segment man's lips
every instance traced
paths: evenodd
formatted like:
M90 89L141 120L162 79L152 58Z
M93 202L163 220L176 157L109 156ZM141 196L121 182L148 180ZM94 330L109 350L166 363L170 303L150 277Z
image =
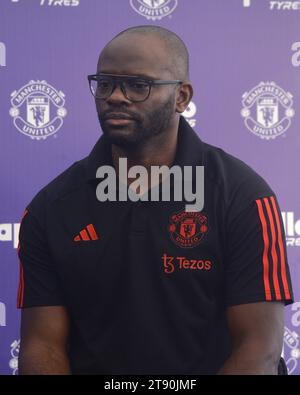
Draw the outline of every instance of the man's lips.
M105 120L106 123L110 125L127 125L134 121L135 120L131 118L129 119L123 119L125 118L121 119L109 118Z
M110 113L105 116L104 115L104 120L113 119L126 119L133 120L133 116L132 118L130 115L123 113Z
M118 113L112 113L105 116L104 119L105 122L111 125L127 125L132 122L136 120L130 116L126 114Z

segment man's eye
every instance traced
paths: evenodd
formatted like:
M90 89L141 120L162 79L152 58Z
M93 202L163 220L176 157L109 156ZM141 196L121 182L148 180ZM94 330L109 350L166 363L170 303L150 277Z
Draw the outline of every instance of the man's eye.
M105 80L98 80L98 87L101 88L105 88L109 87L110 84L109 81Z
M135 89L139 89L142 90L147 88L148 86L145 82L133 81L131 82L129 82L130 87Z

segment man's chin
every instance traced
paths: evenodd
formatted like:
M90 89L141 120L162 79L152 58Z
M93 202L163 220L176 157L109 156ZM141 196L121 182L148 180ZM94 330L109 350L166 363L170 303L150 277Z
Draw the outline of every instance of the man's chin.
M136 131L131 130L125 127L111 127L109 128L105 127L107 128L102 128L104 135L108 138L111 143L120 146L131 146L136 145L139 141L139 137Z

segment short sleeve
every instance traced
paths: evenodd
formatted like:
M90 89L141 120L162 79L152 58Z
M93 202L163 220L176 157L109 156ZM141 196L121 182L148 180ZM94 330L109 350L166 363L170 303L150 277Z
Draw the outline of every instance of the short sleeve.
M285 235L281 214L275 195L268 195L254 200L235 217L228 221L226 248L225 270L225 274L227 305L233 305L264 301L281 301L287 304L293 303L292 287L286 252Z
M20 272L18 293L17 300L17 307L21 308L43 306L64 305L64 302L58 277L54 269L44 230L41 225L29 209L25 211L21 223L19 238L19 242L18 253L20 261Z

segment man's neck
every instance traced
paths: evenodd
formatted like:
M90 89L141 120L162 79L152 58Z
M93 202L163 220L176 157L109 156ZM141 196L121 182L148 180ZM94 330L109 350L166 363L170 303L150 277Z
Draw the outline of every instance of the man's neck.
M128 168L136 165L143 166L148 169L152 166L172 166L176 154L178 130L178 123L175 127L154 137L147 142L133 148L122 147L112 144L112 159L116 172L118 172L119 158L127 158Z
M171 167L174 161L176 155L178 131L179 122L175 122L169 130L154 137L148 141L133 149L117 146L112 143L112 158L114 167L118 176L119 176L119 158L126 158L128 167L126 173L127 173L130 168L134 166L142 166L147 169L150 182L151 166L166 166ZM128 185L135 180L132 179L127 179Z

